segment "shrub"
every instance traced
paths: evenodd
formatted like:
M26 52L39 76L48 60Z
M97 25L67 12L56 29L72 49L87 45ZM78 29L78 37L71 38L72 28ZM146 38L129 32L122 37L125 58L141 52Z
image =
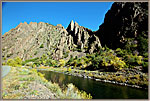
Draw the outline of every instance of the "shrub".
M124 68L126 64L126 63L119 58L115 56L111 56L110 58L109 56L102 59L103 63L102 61L102 66L106 66L107 68L107 66L111 67L112 71L114 68L114 70L118 70Z
M8 59L7 64L7 65L17 67L21 66L22 62L22 60L18 57L14 58L16 59Z
M97 69L99 68L101 63L102 63L102 57L100 56L94 58L93 56L92 63L91 61L93 68L94 66L96 70Z
M4 63L3 61L2 65L6 65L5 61Z
M50 52L46 52L48 53L46 54L50 56L52 54Z
M137 63L140 65L142 62L142 58L144 57L140 56L137 56L136 59L137 59Z
M44 61L42 61L43 65L46 65L46 61L42 60Z
M16 57L15 60L16 64L21 65L22 63L22 59L18 57Z
M46 86L51 90L51 91L55 93L59 96L63 95L62 94L62 91L58 84L54 83L53 84L49 82L47 83L50 84Z
M38 74L42 79L45 75L39 72L38 71Z
M120 58L115 55L113 50L106 48L108 50L102 51L102 52L98 54L99 53L93 54L91 56L91 60L92 66L96 68L97 69L101 69L99 68L105 67L105 69L110 70L118 70L124 68L126 65L126 63Z
M128 54L127 50L121 49L119 48L118 47L115 51L117 55L117 56L122 57L123 57Z
M46 54L43 54L41 58L42 62L44 60L47 60L47 58Z
M64 100L65 99L92 99L92 96L91 95L86 93L86 92L78 90L73 84L68 84L64 91L63 90L64 96L62 96Z
M65 66L66 63L65 60L61 59L59 61L59 66L61 67Z
M92 70L103 68L109 70L107 69L114 70L118 70L123 68L126 67L126 64L121 58L117 57L114 51L106 47L106 49L104 49L99 52L98 52L91 54L87 54L87 56L82 56L84 57L78 58L70 59L67 64L74 65L75 67L77 66L81 68L86 68Z
M51 66L56 66L57 65L57 61L56 60L48 59L46 61L46 65Z
M91 73L89 73L88 76L93 77L93 74Z
M73 56L71 54L69 61L65 64L70 65L71 65L73 61Z
M34 68L37 66L34 64L31 66Z
M34 55L37 55L37 51L35 51Z
M44 45L42 44L41 43L40 48L44 48Z
M143 57L141 56L129 54L130 55L127 55L124 57L125 61L129 67L134 67L135 66L142 65L143 61Z
M6 60L6 57L4 57L3 60Z
M71 71L71 67L69 67L68 71L70 72Z

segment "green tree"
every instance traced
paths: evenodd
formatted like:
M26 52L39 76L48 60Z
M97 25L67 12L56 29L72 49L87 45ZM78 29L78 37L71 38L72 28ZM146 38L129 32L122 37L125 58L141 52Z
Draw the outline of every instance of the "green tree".
M11 66L15 66L16 64L14 60L12 59L8 59L7 61L7 65Z
M13 60L15 60L16 64L21 65L22 63L22 59L19 57L17 57Z

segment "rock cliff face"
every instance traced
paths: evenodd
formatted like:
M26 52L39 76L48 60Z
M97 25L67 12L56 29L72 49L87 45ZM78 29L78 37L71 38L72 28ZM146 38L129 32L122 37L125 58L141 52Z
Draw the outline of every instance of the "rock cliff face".
M86 53L92 53L98 50L101 46L106 46L113 49L119 48L118 47L127 49L133 52L138 52L141 54L146 53L148 50L148 3L134 2L133 3L125 2L126 3L117 2L112 5L111 9L107 12L105 16L104 23L100 26L98 31L94 32L93 32L89 29L81 26L76 22L71 21L69 25L66 29L60 24L56 26L47 23L41 22L40 23L32 22L29 24L25 23L21 23L15 28L6 33L2 36L2 52L3 60L7 60L9 58L13 58L17 56L21 57L24 60L37 57L41 57L44 54L46 54L54 59L66 58L66 53L73 54L77 54L81 56Z
M48 54L46 55L53 57L51 58L57 59L64 58L64 54L67 52L70 53L75 51L84 53L85 52L89 52L91 53L97 50L101 45L99 39L94 35L93 35L92 31L88 29L78 25L76 22L71 21L71 22L68 27L67 30L60 24L59 24L56 26L51 25L47 23L41 22L40 23L32 22L29 24L25 23L21 23L15 28L6 33L2 36L2 55L4 60L9 58L13 58L17 56L21 57L24 60L33 58L37 57L41 57L44 54Z
M70 43L76 45L77 48L82 50L79 51L85 52L94 53L92 52L97 51L98 48L101 47L100 41L98 37L96 36L95 35L90 29L82 27L83 26L79 26L77 22L74 23L72 20L67 29L68 33L68 37L69 35L73 41L70 40L69 44Z
M106 46L113 49L119 48L117 47L124 48L130 46L132 47L133 46L139 50L143 50L141 48L142 41L141 38L145 38L148 39L148 4L147 2L143 3L139 2L132 2L134 3L128 2L123 2L125 3L119 2L117 2L113 4L110 10L106 13L105 17L104 22L101 26L100 24L99 30L96 33L96 34L100 39L102 46ZM145 43L146 45L146 42ZM146 50L145 51L146 53Z

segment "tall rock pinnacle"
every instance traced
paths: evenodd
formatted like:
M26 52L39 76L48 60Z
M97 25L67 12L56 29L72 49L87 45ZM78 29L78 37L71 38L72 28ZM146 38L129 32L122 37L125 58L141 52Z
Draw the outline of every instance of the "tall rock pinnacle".
M72 20L67 28L67 30L69 30L73 31L74 29L74 24L73 20Z

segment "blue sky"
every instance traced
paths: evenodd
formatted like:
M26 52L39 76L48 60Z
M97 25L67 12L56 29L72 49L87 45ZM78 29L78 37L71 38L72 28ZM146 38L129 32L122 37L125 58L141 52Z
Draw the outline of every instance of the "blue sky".
M9 31L11 29L16 27L19 23L23 22L27 22L28 24L31 22L44 22L49 23L53 25L61 24L66 28L70 22L71 20L75 21L81 26L87 27L88 28L94 31L98 30L99 26L99 25L103 23L106 12L109 10L113 2L3 2L2 5L2 34Z

